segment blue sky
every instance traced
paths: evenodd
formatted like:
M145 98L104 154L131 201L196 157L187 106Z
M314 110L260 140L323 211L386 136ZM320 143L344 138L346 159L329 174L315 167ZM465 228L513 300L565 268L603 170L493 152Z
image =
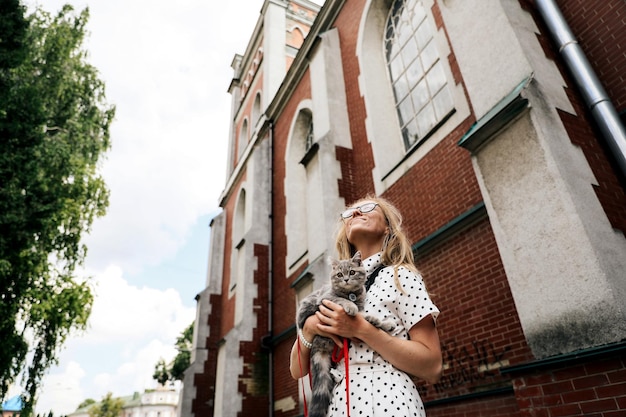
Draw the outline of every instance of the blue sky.
M195 306L194 298L199 291L203 290L207 271L210 227L211 220L217 212L199 217L191 228L183 246L172 259L166 259L160 264L148 267L140 273L128 277L138 285L144 285L163 290L171 288L174 284L184 303Z

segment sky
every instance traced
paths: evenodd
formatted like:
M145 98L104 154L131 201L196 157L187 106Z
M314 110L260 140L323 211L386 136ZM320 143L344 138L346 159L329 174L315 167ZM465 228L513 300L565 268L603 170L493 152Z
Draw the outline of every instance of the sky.
M97 68L106 86L107 102L116 106L116 116L111 127L112 148L105 156L100 170L110 190L110 203L106 216L96 220L90 234L84 238L88 253L83 274L90 276L94 288L95 300L87 331L71 336L60 353L58 365L51 368L43 381L35 411L42 413L52 410L56 416L72 413L85 398L100 400L109 392L116 396L123 396L157 387L152 375L158 359L172 360L175 355L174 341L195 318L195 295L205 288L211 220L219 211L218 202L225 180L231 97L227 90L234 73L230 65L235 54L243 54L260 14L263 0L231 0L223 2L203 0L24 0L27 6L39 5L48 12L57 13L64 4L71 4L78 12L88 6L90 14L84 48L88 53L88 62Z

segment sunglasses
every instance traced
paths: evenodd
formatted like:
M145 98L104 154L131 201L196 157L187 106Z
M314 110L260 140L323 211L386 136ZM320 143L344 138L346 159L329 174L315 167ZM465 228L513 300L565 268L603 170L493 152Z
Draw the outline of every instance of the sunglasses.
M349 208L343 211L341 214L342 219L347 219L352 218L356 211L357 211L362 214L372 212L378 205L378 203L367 203L360 206L352 208Z

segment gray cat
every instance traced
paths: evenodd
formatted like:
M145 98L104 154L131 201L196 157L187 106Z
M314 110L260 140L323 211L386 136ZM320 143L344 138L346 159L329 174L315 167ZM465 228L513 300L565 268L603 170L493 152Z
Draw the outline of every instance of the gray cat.
M363 310L366 294L365 283L367 279L367 274L361 262L361 255L359 251L350 260L336 260L329 257L329 263L332 269L329 283L303 299L297 313L296 320L298 329L302 329L307 318L316 312L324 299L332 301L342 306L348 315L354 316ZM310 370L312 382L312 395L309 408L309 417L326 417L335 383L330 371L333 366L331 355L335 345L332 339L319 336L313 338L310 354ZM388 332L393 330L395 326L391 320L381 321L375 317L365 316L367 320L375 326Z

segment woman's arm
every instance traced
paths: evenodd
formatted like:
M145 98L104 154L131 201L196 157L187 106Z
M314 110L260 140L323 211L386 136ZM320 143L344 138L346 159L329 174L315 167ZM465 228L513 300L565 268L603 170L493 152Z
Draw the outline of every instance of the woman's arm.
M293 379L298 379L308 374L310 361L310 349L305 346L300 340L298 333L291 350L290 359L290 372ZM303 330L303 334L307 341L312 342L313 338L309 332Z
M321 324L317 325L320 331L362 341L397 368L431 383L437 382L441 376L442 368L442 357L439 338L432 315L426 316L409 330L409 340L394 337L370 324L361 314L353 317L346 314L340 306L326 299L316 314Z

